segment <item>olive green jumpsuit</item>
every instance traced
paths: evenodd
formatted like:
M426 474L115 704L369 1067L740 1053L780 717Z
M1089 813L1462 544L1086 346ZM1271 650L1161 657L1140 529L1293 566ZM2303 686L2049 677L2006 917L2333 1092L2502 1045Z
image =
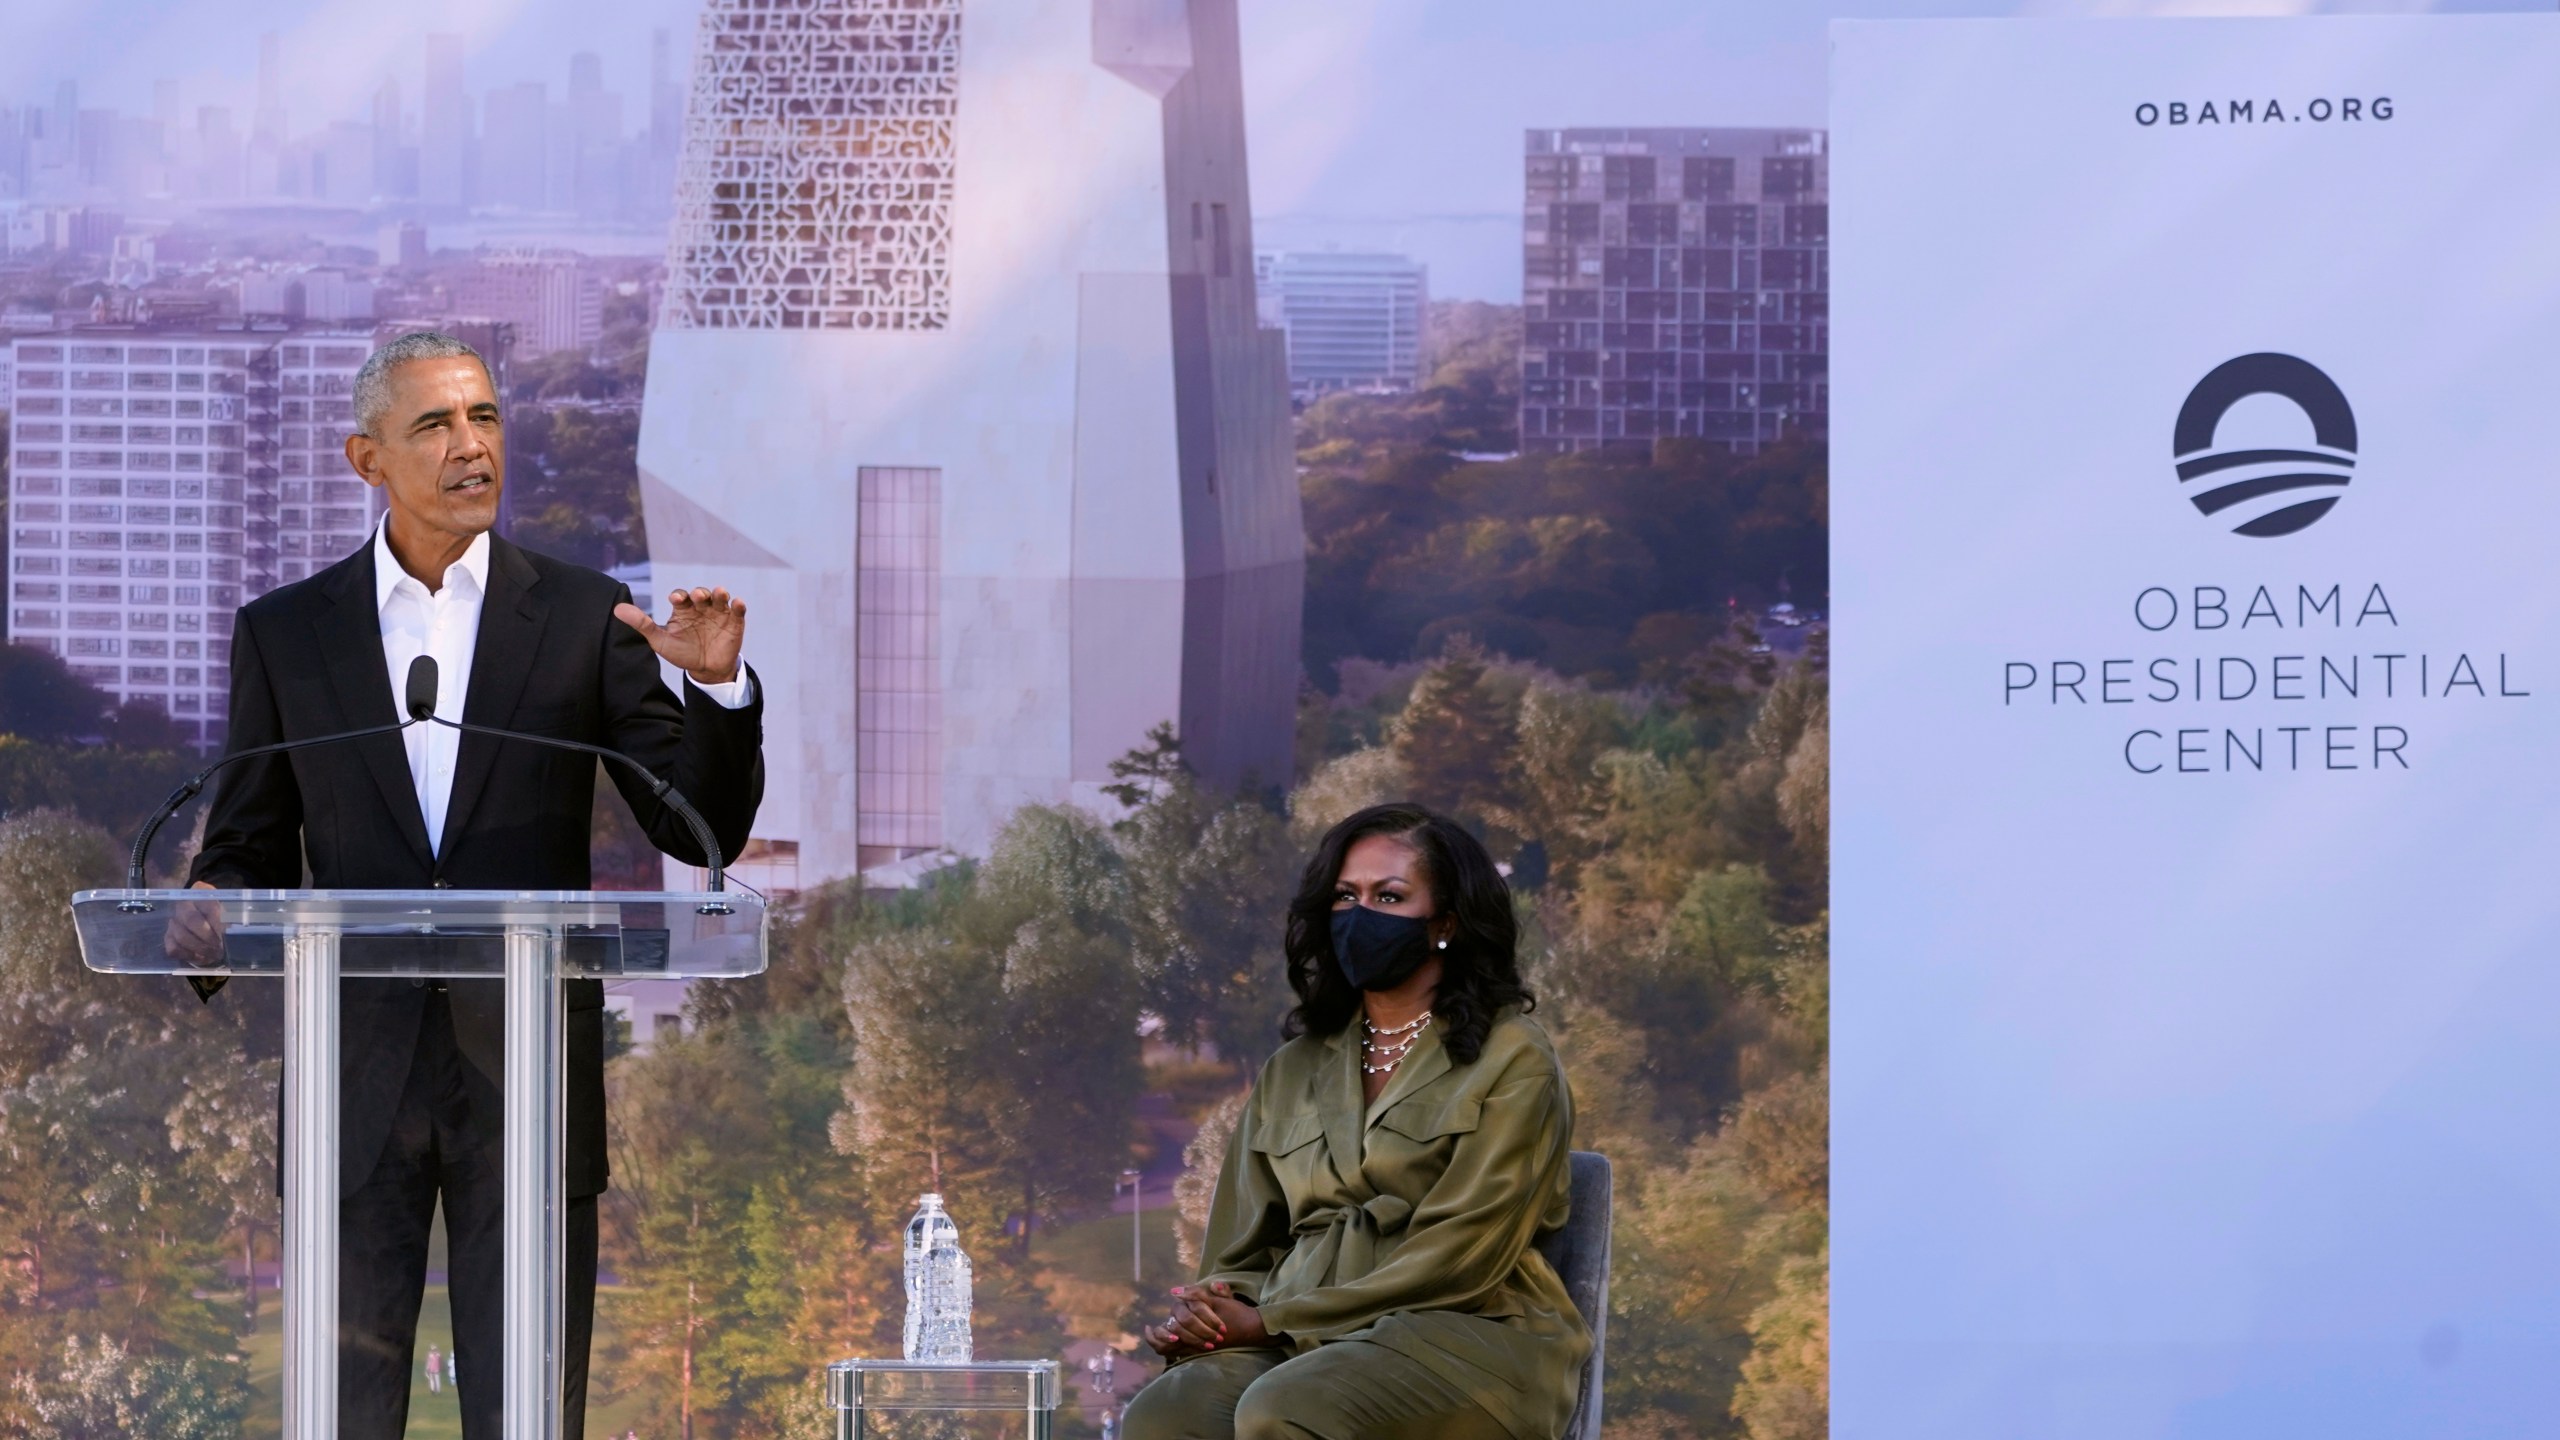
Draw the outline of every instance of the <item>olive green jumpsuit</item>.
M1199 1283L1222 1282L1257 1307L1281 1347L1212 1351L1179 1360L1131 1402L1122 1436L1136 1440L1555 1440L1569 1423L1590 1338L1561 1281L1531 1242L1567 1220L1572 1097L1545 1032L1515 1011L1503 1011L1474 1064L1456 1065L1430 1026L1374 1104L1364 1105L1358 1031L1291 1040L1264 1065L1228 1153L1209 1216Z

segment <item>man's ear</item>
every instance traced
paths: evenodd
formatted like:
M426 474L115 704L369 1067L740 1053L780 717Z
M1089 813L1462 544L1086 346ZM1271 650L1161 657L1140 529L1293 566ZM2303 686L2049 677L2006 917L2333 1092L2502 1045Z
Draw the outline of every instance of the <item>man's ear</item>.
M348 436L344 443L345 456L354 472L369 485L379 488L384 482L378 472L380 443L368 434L356 433Z

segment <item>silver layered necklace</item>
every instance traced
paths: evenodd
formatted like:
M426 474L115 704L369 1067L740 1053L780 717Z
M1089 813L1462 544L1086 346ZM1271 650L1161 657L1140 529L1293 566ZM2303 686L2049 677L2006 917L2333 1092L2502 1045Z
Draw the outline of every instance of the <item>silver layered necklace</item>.
M1392 1072L1418 1041L1432 1020L1432 1012L1427 1010L1415 1019L1400 1026L1382 1029L1364 1015L1364 1056L1362 1067L1364 1074L1374 1075ZM1384 1063L1374 1065L1367 1063L1370 1057L1382 1058Z

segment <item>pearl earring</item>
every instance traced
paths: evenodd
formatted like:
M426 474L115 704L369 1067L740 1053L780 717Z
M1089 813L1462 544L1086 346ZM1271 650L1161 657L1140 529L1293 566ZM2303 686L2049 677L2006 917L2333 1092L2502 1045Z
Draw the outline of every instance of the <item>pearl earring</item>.
M1437 942L1437 948L1445 951L1448 947L1448 942L1444 939Z

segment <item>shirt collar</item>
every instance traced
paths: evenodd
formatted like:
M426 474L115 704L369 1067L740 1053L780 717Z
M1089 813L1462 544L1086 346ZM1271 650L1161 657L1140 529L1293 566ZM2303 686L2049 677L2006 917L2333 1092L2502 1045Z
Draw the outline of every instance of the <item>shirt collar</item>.
M403 581L416 582L403 567L389 546L387 538L388 514L377 527L374 543L377 609L386 607ZM444 579L446 586L466 579L472 595L485 595L490 549L489 533L484 531L474 537L462 555L448 567Z

